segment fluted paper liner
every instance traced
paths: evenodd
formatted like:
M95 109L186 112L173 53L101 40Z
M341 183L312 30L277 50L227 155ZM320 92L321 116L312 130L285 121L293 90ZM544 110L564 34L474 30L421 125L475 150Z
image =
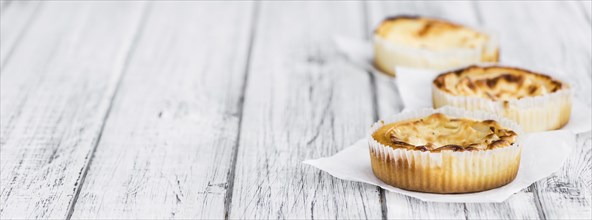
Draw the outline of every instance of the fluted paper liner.
M438 193L463 193L483 191L505 185L515 178L519 168L521 149L520 143L522 131L518 125L514 122L491 113L480 111L468 111L451 107L445 107L438 109L424 109L412 112L404 112L394 116L383 123L379 122L375 123L368 134L368 138L372 169L374 173L379 179L388 184L400 188L415 191ZM405 120L424 117L438 112L445 114L451 117L468 118L476 120L484 120L491 119L496 121L504 127L515 131L518 135L517 141L510 146L486 150L454 152L450 151L432 152L389 147L378 142L372 138L372 134L383 125Z
M529 132L551 130L559 129L569 122L572 105L572 90L569 86L552 93L544 95L505 101L494 101L486 98L465 96L455 96L444 91L432 84L432 95L434 108L438 108L447 105L462 108L468 110L480 110L495 113L515 121L521 126L524 131Z
M488 55L495 54L495 60L489 60L494 58L488 58L487 61L499 61L498 42L496 36L481 30L482 33L486 33L490 38L485 48L481 47L471 48L456 48L444 50L431 50L413 47L407 45L394 43L386 40L379 36L374 36L374 40L373 44L375 52L374 61L376 66L388 74L394 75L395 70L391 67L399 66L403 66L421 68L427 68L437 70L441 70L483 62L484 56L483 51Z

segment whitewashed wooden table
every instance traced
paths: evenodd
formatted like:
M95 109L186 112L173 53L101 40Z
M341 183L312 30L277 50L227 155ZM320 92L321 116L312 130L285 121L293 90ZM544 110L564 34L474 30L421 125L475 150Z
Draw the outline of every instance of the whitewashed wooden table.
M498 204L463 204L431 203L385 191L370 185L340 180L300 162L307 159L332 155L363 136L371 123L379 118L396 113L403 107L394 85L349 63L336 50L331 38L337 34L368 39L375 25L387 15L415 14L439 17L492 30L500 35L502 61L532 68L556 68L566 71L575 85L577 98L591 105L592 37L590 2L252 2L198 2L130 1L120 2L78 1L1 1L1 139L0 218L70 218L74 219L139 218L284 218L413 219L417 218L472 219L582 219L592 217L592 160L591 133L579 134L572 154L561 170Z

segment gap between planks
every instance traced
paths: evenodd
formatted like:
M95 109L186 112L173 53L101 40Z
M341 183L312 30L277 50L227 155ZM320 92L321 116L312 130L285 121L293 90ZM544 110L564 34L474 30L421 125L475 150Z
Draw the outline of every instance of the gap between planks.
M228 173L227 180L228 187L226 189L224 204L224 218L229 219L232 202L233 191L234 185L235 173L237 161L238 150L240 145L239 142L241 136L243 112L245 99L245 95L248 84L249 72L254 41L256 34L256 27L259 16L259 10L261 2L255 2L252 10L251 19L250 32L249 34L248 45L243 77L243 83L241 87L240 96L237 105L238 112L237 119L238 117L237 133L234 146L232 150L231 162L230 166L231 168Z
M333 97L333 91L346 88L352 85L369 86L369 82L359 82L368 79L364 71L348 68L347 74L360 79L354 81L347 77L342 81L333 81L337 76L334 71L345 69L337 55L328 44L330 40L328 35L336 31L362 36L361 23L351 27L328 29L331 25L330 21L338 21L340 13L355 14L354 18L361 19L360 3L348 4L334 11L338 16L329 16L321 7L331 7L327 4L320 3L307 5L294 5L294 11L287 7L278 12L279 4L262 5L260 18L257 27L258 31L253 50L247 95L251 96L264 95L256 99L246 98L240 146L237 158L231 217L250 216L255 218L301 216L300 218L323 218L347 217L348 212L361 218L371 215L375 218L382 218L377 187L358 187L351 192L353 183L346 183L318 172L310 172L310 168L299 165L300 160L321 154L333 153L336 149L338 141L335 137L355 130L340 131L333 123L349 124L345 113L357 113L361 120L354 122L367 125L372 120L371 96L369 87L363 88L363 95L356 96L354 101L361 101L367 105L352 112L344 111L335 116L333 109L348 109L335 107L349 102L343 92L337 97ZM286 61L290 62L291 71L286 70L290 75L273 73L289 68L285 66L265 66L269 61L274 62ZM259 39L272 34L278 34L270 44L259 44ZM266 171L272 175L255 177L250 173L257 169ZM285 172L301 177L285 184L278 184L278 180L294 177ZM284 129L283 125L295 122L304 129ZM291 28L286 28L287 24L294 23L301 20L302 14L306 14L305 24L300 23ZM343 211L341 203L350 201L358 204ZM372 193L371 200L365 200L363 191L371 189ZM307 148L294 148L291 144L307 144ZM245 147L259 152L245 153ZM286 15L281 19L275 19L272 15ZM371 212L366 208L358 209L364 207L371 202ZM276 153L280 159L269 159ZM280 78L272 78L273 82L263 81L275 76ZM276 93L268 93L274 89L281 89ZM275 125L281 126L283 130L277 131ZM270 135L253 136L257 133ZM275 146L271 150L268 145ZM330 193L337 191L346 193ZM260 83L256 87L254 82Z
M87 163L83 170L81 175L79 178L78 185L76 185L76 192L68 210L66 219L71 219L75 209L76 203L78 199L83 186L90 167L93 161L95 153L100 142L106 123L109 118L110 113L115 99L116 99L117 95L132 56L138 43L138 40L142 32L146 22L152 4L153 3L149 2L144 5L141 16L137 25L131 44L128 49L124 59L124 63L121 70L120 69L119 77L112 96L109 100L109 104L106 112L102 120L102 122L97 138L97 140L94 144Z
M376 82L376 78L372 72L367 70L366 72L369 77L370 89L372 101L372 117L374 122L379 121L379 112L377 91ZM363 28L365 32L364 37L366 41L370 40L370 33L367 31L370 30L370 25L368 7L368 2L362 2ZM381 210L382 220L386 220L388 215L388 209L386 203L386 194L385 190L378 186L376 186L379 191L379 202L381 206Z

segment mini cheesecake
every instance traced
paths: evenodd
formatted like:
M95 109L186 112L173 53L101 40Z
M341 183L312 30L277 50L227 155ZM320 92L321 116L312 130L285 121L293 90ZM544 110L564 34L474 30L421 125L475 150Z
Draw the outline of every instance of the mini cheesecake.
M480 112L474 113L452 108L402 113L395 119L386 123L381 121L373 126L369 135L370 154L373 173L384 182L395 187L413 191L437 193L460 193L477 192L495 188L508 184L515 178L519 167L521 149L518 143L518 134L519 126L510 120L497 117L490 113Z
M444 150L459 151L485 150L509 146L515 142L516 137L516 133L503 127L495 121L491 120L478 121L465 118L452 118L440 113L435 113L426 117L398 122L384 125L371 136L380 143L395 148L405 148L411 150L415 150L435 152L439 152Z
M433 69L440 70L482 62L497 62L499 59L499 52L496 41L492 37L487 34L461 25L438 19L422 17L400 16L386 18L376 29L374 33L374 62L376 67L387 74L395 75L394 66L402 66Z
M463 108L469 110L482 110L492 112L514 120L521 125L524 130L529 132L559 129L569 121L572 103L570 85L546 75L518 68L499 66L470 66L461 69L444 73L438 76L433 82L433 106L436 108L447 105Z

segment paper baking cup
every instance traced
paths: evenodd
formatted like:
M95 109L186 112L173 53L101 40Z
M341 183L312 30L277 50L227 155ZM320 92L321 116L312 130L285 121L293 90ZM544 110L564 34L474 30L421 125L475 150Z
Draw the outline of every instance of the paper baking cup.
M569 87L546 95L525 98L505 101L495 101L479 97L457 96L449 94L432 84L433 107L438 108L447 105L462 108L468 110L480 110L494 113L516 121L521 126L524 131L529 132L552 130L558 129L564 126L569 120L571 112L572 102L572 91Z
M375 123L371 128L368 136L372 168L375 175L384 182L395 187L413 191L436 193L465 193L482 191L499 187L507 184L515 178L519 168L521 149L520 145L522 132L519 126L514 122L491 113L480 111L467 111L462 109L450 107L446 107L438 109L424 109L417 111L400 113L385 121ZM466 151L458 152L450 151L432 152L389 147L380 143L372 138L372 134L385 124L406 120L425 117L438 112L454 117L467 118L478 120L484 120L491 119L496 121L504 127L512 130L518 134L517 141L510 146L488 150Z
M382 71L394 76L395 74L394 67L399 66L440 70L448 69L461 66L465 66L470 64L484 62L496 62L499 60L498 45L496 38L490 34L490 40L486 46L484 54L484 48L480 47L469 49L460 48L437 51L419 48L411 47L404 44L399 44L388 41L379 36L374 35L374 58L375 66ZM483 56L492 56L487 58Z

